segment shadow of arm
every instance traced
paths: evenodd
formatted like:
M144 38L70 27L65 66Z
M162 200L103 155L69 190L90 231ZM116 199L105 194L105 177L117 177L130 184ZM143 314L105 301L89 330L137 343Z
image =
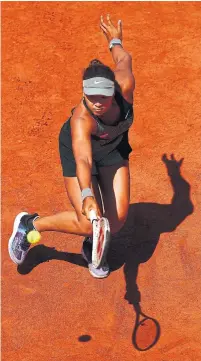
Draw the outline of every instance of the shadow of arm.
M183 160L177 161L172 154L170 161L165 154L162 159L166 166L167 170L174 193L170 205L166 206L167 210L165 229L164 228L163 232L169 232L175 230L178 225L188 216L193 213L194 207L190 197L190 185L182 176L180 170Z

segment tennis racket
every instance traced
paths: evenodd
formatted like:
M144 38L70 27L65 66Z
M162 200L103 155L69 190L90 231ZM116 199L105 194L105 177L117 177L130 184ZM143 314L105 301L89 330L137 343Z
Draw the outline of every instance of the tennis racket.
M132 338L133 344L136 349L140 351L146 351L153 347L157 342L160 336L160 326L157 320L144 314L141 310L140 307L136 312L136 319L135 326L133 332Z
M100 268L102 263L103 264L107 254L110 238L110 228L108 219L104 217L98 218L95 211L91 210L89 214L91 223L92 223L93 227L93 237L92 258L92 263L95 268Z

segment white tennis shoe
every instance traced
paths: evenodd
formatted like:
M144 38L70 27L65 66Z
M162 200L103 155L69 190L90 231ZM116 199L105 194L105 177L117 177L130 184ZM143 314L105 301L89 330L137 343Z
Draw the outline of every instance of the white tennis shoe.
M95 268L92 263L89 263L88 266L89 271L91 275L95 278L105 278L109 276L110 270L108 264L105 263L102 267L98 268Z
M8 243L8 250L10 257L14 263L15 263L19 265L23 263L25 259L31 245L27 240L27 235L30 231L34 229L33 225L33 221L40 216L36 213L32 215L31 215L26 212L20 212L16 217L14 221L13 230L13 231Z
M105 262L102 267L96 268L93 266L92 261L92 240L90 237L86 237L83 242L83 244L81 252L83 257L88 264L88 268L91 275L95 278L105 278L109 276L110 270L108 264Z

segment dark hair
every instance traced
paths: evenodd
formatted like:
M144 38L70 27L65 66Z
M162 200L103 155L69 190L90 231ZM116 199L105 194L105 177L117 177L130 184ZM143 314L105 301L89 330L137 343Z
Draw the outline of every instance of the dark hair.
M93 59L89 64L87 68L84 71L83 76L83 80L86 80L95 77L103 77L113 81L115 81L115 77L114 73L111 68L105 65L100 61L97 59Z

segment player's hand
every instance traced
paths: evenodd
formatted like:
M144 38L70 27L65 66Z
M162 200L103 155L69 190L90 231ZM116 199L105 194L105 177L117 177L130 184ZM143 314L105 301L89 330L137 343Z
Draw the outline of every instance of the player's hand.
M102 217L100 210L96 201L94 197L86 197L83 202L82 210L82 214L85 215L88 220L90 220L89 212L93 209L96 213L98 217Z
M106 37L109 43L113 38L117 38L121 40L122 42L122 24L121 20L118 21L117 26L118 27L115 27L110 18L110 17L109 13L106 18L108 20L105 22L104 23L103 16L101 16L100 27Z

